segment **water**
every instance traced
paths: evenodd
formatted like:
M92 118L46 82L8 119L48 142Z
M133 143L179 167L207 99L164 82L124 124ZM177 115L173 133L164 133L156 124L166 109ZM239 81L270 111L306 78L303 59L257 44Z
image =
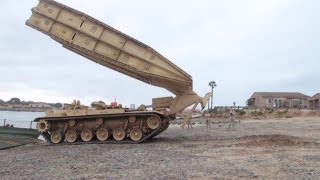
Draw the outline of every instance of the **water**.
M3 126L4 122L4 119L6 119L6 124L12 124L15 126L13 127L26 128L30 128L30 123L36 118L45 116L45 113L43 112L24 112L6 111L0 111L0 126ZM36 127L36 123L33 122L31 125L34 130Z

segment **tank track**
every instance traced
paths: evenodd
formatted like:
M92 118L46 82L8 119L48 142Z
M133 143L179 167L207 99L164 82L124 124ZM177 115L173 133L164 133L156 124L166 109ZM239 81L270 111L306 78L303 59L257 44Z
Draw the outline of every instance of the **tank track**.
M120 117L132 115L139 116L160 116L160 126L149 134L148 134L138 141L133 141L129 139L131 138L127 138L121 141L114 140L113 138L110 138L106 141L100 141L96 139L91 140L93 141L86 142L79 140L77 142L71 143L64 141L58 144L56 144L52 143L50 139L50 135L48 132L42 133L43 136L46 141L50 145L56 146L67 145L71 145L92 144L138 144L146 142L149 140L165 131L169 126L169 121L170 121L169 117L167 117L161 114L159 114L155 112L150 112L148 113L134 113L132 114L128 113L120 115L102 115L86 116L82 116L76 117L77 118L82 119L96 118L105 117ZM75 117L42 117L44 118L38 118L33 121L37 122L41 120L56 121L65 121L70 120L75 118Z

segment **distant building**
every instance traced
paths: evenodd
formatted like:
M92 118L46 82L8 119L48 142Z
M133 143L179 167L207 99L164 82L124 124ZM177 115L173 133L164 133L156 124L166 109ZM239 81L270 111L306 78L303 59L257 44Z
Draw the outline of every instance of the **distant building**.
M51 108L51 105L44 103L32 103L34 104L29 104L29 107L34 108Z
M261 108L269 107L280 108L309 108L309 102L310 96L305 95L301 93L295 92L256 92L250 97L249 101L252 103L248 106L251 106Z
M131 104L130 107L131 110L135 110L136 108L135 109L135 104Z
M320 93L317 93L317 94L310 98L310 108L314 110L320 110Z

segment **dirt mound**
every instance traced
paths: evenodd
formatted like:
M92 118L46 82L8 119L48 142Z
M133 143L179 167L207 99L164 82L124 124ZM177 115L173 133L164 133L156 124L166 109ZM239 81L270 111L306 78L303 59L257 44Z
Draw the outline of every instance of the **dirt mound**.
M253 147L260 146L308 146L320 146L320 144L312 141L308 141L302 138L295 137L291 136L279 135L261 135L257 136L248 136L250 137L241 138L241 140L247 141L245 142L239 143L235 146L255 146Z

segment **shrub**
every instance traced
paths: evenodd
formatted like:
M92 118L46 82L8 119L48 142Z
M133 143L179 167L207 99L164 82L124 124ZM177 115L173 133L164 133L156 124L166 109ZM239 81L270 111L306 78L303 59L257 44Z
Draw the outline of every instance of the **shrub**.
M264 113L260 111L257 111L249 113L253 116L263 116L264 114Z
M257 113L258 116L263 116L264 114L264 113L260 111L258 112Z
M267 112L271 114L272 113L274 112L274 109L272 108L266 108Z
M243 110L239 110L238 113L241 117L242 116L246 114L247 113Z
M288 113L288 109L287 109L283 111L277 111L277 114L280 115L284 115Z

